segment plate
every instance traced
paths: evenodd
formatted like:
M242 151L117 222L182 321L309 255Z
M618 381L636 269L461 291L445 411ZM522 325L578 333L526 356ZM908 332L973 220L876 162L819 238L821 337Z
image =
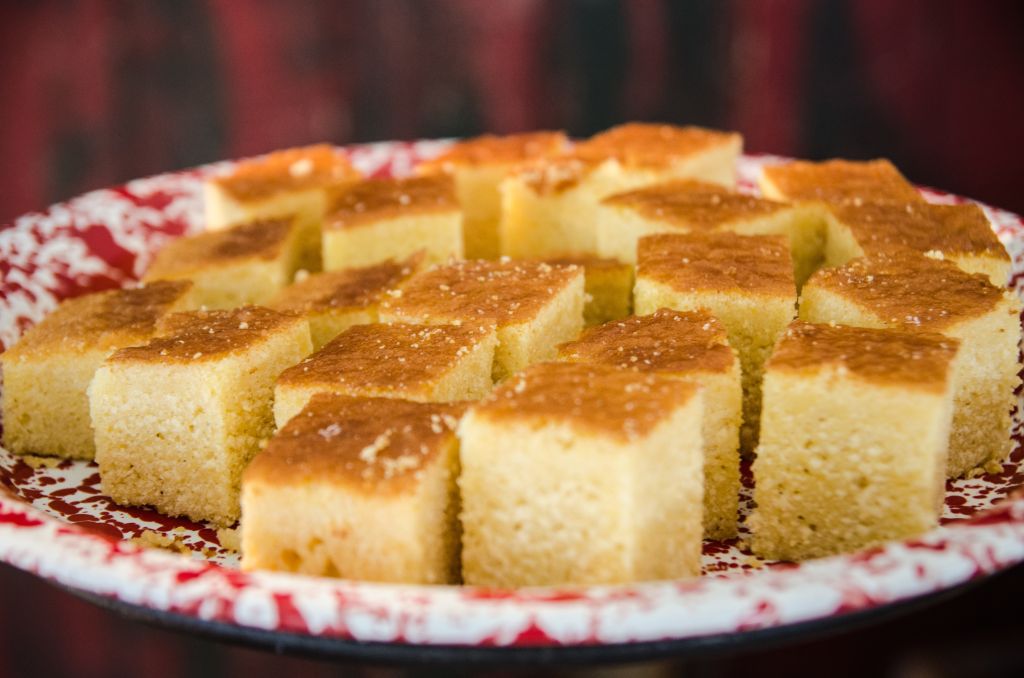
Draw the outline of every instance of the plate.
M0 560L137 616L193 630L262 643L363 656L377 652L413 657L521 655L572 657L597 649L612 657L670 652L836 627L958 590L969 582L1024 560L1024 440L1020 418L1014 417L1014 450L1000 473L949 482L941 526L919 538L797 565L763 562L743 550L743 539L704 543L704 576L696 580L615 586L504 590L479 588L384 585L269 572L241 573L236 555L221 546L216 529L143 509L120 507L102 495L94 463L64 461L52 466L30 464L0 448ZM202 179L230 165L219 164L137 180L118 187L92 192L42 212L25 215L0 231L0 344L7 346L67 296L134 282L166 240L202 229ZM370 176L406 176L417 161L438 154L447 141L376 144L345 149L355 166ZM1014 288L1019 287L1024 269L1024 224L1015 214L983 205L1014 261ZM753 181L762 165L783 160L773 156L743 156L739 162L740 190L756 192ZM173 538L189 555L142 547L132 539L150 531ZM951 203L965 200L940 191L922 189L929 201Z

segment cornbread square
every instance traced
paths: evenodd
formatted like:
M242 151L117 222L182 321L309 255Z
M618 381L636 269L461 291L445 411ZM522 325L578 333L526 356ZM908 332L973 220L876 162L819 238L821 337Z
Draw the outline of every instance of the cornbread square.
M446 173L454 178L457 197L463 211L463 232L465 257L471 259L497 259L501 253L499 230L501 211L500 183L518 164L536 158L554 155L565 151L570 143L564 132L533 132L503 136L485 135L456 143L438 157L419 165L416 170L421 174Z
M840 266L857 257L882 253L895 248L906 248L951 260L968 273L983 273L996 286L1005 287L1010 275L1010 257L994 232L983 210L977 204L935 205L921 202L828 204L826 211L828 230L825 265L831 267Z
M459 482L462 500L462 570L465 583L485 586L586 585L698 576L700 569L703 488L701 423L703 414L699 387L660 376L596 365L552 363L537 365L517 375L467 412L459 428L462 470Z
M680 312L662 309L650 315L630 317L586 330L580 340L559 346L559 360L595 364L654 373L703 386L704 412L702 430L704 445L704 536L710 539L726 539L736 536L740 483L738 447L742 412L742 392L739 360L727 341L726 331L720 322L706 311Z
M144 277L145 281L190 279L194 284L194 293L199 305L212 309L228 309L250 304L264 304L291 282L295 273L302 265L301 232L294 216L275 220L251 222L220 231L206 232L173 240L160 250Z
M424 251L428 263L438 263L463 256L462 216L452 178L444 175L400 179L367 180L353 184L341 192L332 204L323 226L323 270L332 270L371 265L385 260L406 258L420 250Z
M798 560L852 551L889 540L913 537L937 525L944 495L944 472L952 409L954 364L959 341L934 334L798 323L792 324L766 366L761 439L753 466L755 508L748 521L752 531L753 552L769 559Z
M923 202L921 195L890 161L883 159L864 161L852 161L840 159L834 159L820 162L796 161L763 167L759 182L763 196L772 199L805 202L838 204L876 202Z
M729 186L735 184L735 166L742 144L741 135L691 127L633 123L613 128L577 145L567 155L525 163L502 182L502 212L501 235L503 253L518 258L598 254L596 222L599 202L609 195L676 178L693 178Z
M121 347L144 343L156 333L158 321L166 314L194 307L191 283L186 281L152 283L138 288L99 292L64 301L38 324L26 332L17 343L0 355L2 378L3 445L13 453L49 455L78 459L93 459L95 449L86 390L96 370L108 355Z
M800 303L800 318L812 322L832 322L858 326L938 333L961 340L960 357L954 377L955 399L948 468L950 478L976 474L983 469L997 472L1010 449L1010 413L1015 401L1014 392L1019 382L1018 346L1020 337L1020 303L1014 294L991 284L984 275L965 273L954 264L905 250L853 260L841 268L822 269L805 284Z
M342 152L326 144L288 149L237 163L226 173L212 178L203 185L207 231L220 230L239 224L256 221L263 222L294 216L298 224L303 255L302 267L314 271L320 269L320 226L332 195L342 187L361 178Z
M272 439L246 470L242 482L241 565L244 570L269 569L370 581L417 584L458 584L459 556L458 497L455 484L458 473L458 441L453 431L463 411L463 405L410 402L396 399L357 398L320 393Z
M404 322L420 324L490 324L496 327L498 344L495 352L492 379L499 381L533 363L555 358L557 344L577 338L583 326L584 290L584 272L577 266L559 266L540 262L514 261L504 258L498 261L461 261L435 267L415 277L396 295L389 295L380 306L381 322Z
M272 308L304 315L309 321L314 350L318 350L344 330L354 325L373 323L378 320L378 305L385 294L397 289L422 267L423 257L421 252L402 261L389 260L365 267L340 270L311 275L283 289L267 304Z
M615 126L576 145L574 153L580 157L600 160L615 159L626 169L644 171L654 174L667 174L672 178L693 178L728 186L736 185L736 161L742 149L742 136L734 132L725 132L693 126L674 126L665 124L633 122Z
M706 309L722 322L728 334L728 342L738 353L741 364L744 397L741 448L746 455L752 452L756 444L761 405L760 386L764 362L772 352L776 342L796 315L796 291L789 251L784 236L744 236L721 232L683 234L661 234L642 237L639 242L637 276L634 297L635 312L640 315L649 314L662 307L686 311Z
M306 319L254 306L226 311L193 312L169 316L164 324L167 334L141 346L119 349L99 367L88 391L102 490L116 502L129 505L153 505L159 512L229 526L238 519L241 472L273 431L273 382L285 368L298 362L312 349Z
M799 286L821 265L824 242L823 224L817 210L738 193L721 186L693 180L677 180L613 195L603 200L598 211L598 247L600 255L635 264L637 243L641 237L657 233L730 232L746 235L781 235L788 238L792 255L796 282Z
M237 163L229 171L206 181L204 190L207 230L219 230L244 222L270 219L298 214L305 214L319 221L326 209L331 192L349 182L358 180L362 177L351 165L344 154L328 144L319 144L311 146L287 149Z
M488 325L416 325L398 323L360 325L349 328L315 354L284 371L276 381L274 406L275 421L279 428L298 413L314 394L323 392L360 396L400 398L425 402L447 402L480 399L492 390L491 371L497 340L493 327Z
M630 315L632 304L632 291L634 280L633 266L614 259L576 256L548 259L547 263L555 265L576 265L584 268L584 283L585 301L583 314L585 326L592 326L623 318Z

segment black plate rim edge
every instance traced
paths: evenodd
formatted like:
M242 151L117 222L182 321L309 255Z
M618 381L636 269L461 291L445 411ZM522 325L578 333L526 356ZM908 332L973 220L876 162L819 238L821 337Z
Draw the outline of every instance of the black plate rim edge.
M594 645L515 647L502 646L424 645L365 641L264 630L226 622L200 619L186 614L155 609L53 582L58 587L84 600L134 621L186 634L287 655L393 666L435 665L444 664L471 666L564 664L568 665L619 664L674 658L699 658L729 651L744 651L817 639L870 626L886 619L899 617L956 597L993 577L1024 567L1019 565L976 577L949 588L857 611L754 630L663 640Z

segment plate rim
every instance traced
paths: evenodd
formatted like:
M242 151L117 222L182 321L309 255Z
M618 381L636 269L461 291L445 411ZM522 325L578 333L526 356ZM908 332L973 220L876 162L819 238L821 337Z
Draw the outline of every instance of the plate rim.
M6 490L0 493L0 559L63 586L153 610L186 615L190 619L276 633L302 633L304 637L343 638L420 648L446 646L436 620L468 611L503 615L504 631L471 617L458 648L487 646L521 649L585 647L598 640L608 647L627 643L610 635L607 619L602 633L580 629L580 622L597 623L599 615L627 609L631 603L659 605L658 596L676 595L680 600L656 613L685 612L688 595L702 588L718 588L726 578L711 576L692 581L653 583L608 587L539 589L531 591L498 592L462 587L454 590L340 581L277 573L243 573L122 542L114 543L42 512ZM756 589L745 595L746 601L790 606L788 614L759 613L757 606L730 611L733 628L719 633L738 635L814 622L903 603L951 589L1024 561L1024 493L1016 492L987 511L914 540L895 542L862 552L818 560L794 568L782 567L755 574L733 574L728 587ZM770 585L758 591L759 579L780 580L785 593L787 570L811 571L837 563L858 564L862 574L892 565L885 560L901 548L933 555L951 542L957 551L946 565L960 570L931 573L940 577L900 592L871 590L871 580L851 583L836 611L801 616L793 610L807 611L807 602L776 597ZM389 142L346 148L379 172L395 171L395 164L405 168L443 147L444 141L428 140L417 142ZM189 177L192 181L225 163L162 174L95 191L40 212L23 215L9 225L14 228L61 211L74 214L76 201L110 199L119 192L131 193L135 187ZM439 615L411 640L404 629L373 627L375 604L401 617L409 604ZM46 547L51 542L23 538L39 527L66 548L63 553L112 570L92 581L69 573ZM310 590L320 594L331 590L368 595L362 626L354 628L341 618L354 602L341 594L333 613L309 602ZM132 562L153 576L154 590L139 590L128 583L119 588L113 569ZM669 636L657 636L666 626L663 618L658 626L645 628L648 639L627 644L671 642L708 636L691 628ZM1024 226L1016 215L983 204L996 226L1011 224L1016 244L1024 243ZM168 574L181 586L183 575L193 590L184 599L176 598L175 585L159 579ZM763 164L782 160L778 155L745 155L740 163ZM927 195L957 201L965 198L927 188ZM245 597L255 587L271 598L257 601ZM621 592L632 592L638 599L616 597ZM522 608L514 619L505 607ZM207 577L208 572L220 569L221 577Z
M276 653L317 658L343 659L363 663L401 666L438 665L477 667L504 665L522 666L555 663L577 666L600 664L625 664L683 657L691 658L712 657L731 651L754 651L817 640L869 627L881 622L892 621L962 596L993 578L1023 567L1019 563L1003 570L980 575L946 589L847 613L736 633L730 632L663 640L601 644L534 646L427 645L389 642L366 642L353 639L264 630L126 603L118 599L48 582L71 595L128 619L163 629L260 649L273 648Z

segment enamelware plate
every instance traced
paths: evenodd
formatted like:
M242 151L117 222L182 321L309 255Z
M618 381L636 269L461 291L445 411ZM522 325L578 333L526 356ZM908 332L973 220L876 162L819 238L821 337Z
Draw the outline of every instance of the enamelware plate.
M418 659L636 657L820 630L876 618L884 613L957 591L970 582L1024 560L1024 490L1022 428L1016 419L1014 452L999 474L949 482L942 525L922 537L856 553L798 564L766 563L749 554L740 539L704 544L704 576L697 580L600 587L516 590L385 585L268 572L242 573L236 555L219 544L217 531L209 526L114 504L101 494L96 466L87 462L29 463L0 448L0 560L134 616L192 630L281 647L362 657ZM202 178L231 165L222 164L156 176L88 194L19 219L0 230L0 345L7 347L65 297L137 281L160 246L172 238L203 229ZM382 143L346 149L354 165L371 177L408 175L417 161L437 154L447 142ZM1024 266L1024 223L1014 214L983 206L1014 259L1014 287L1018 288ZM740 189L753 193L759 167L782 159L768 156L744 156L739 163ZM141 546L132 539L148 531L173 538L188 555ZM924 188L928 200L950 203L964 199Z

